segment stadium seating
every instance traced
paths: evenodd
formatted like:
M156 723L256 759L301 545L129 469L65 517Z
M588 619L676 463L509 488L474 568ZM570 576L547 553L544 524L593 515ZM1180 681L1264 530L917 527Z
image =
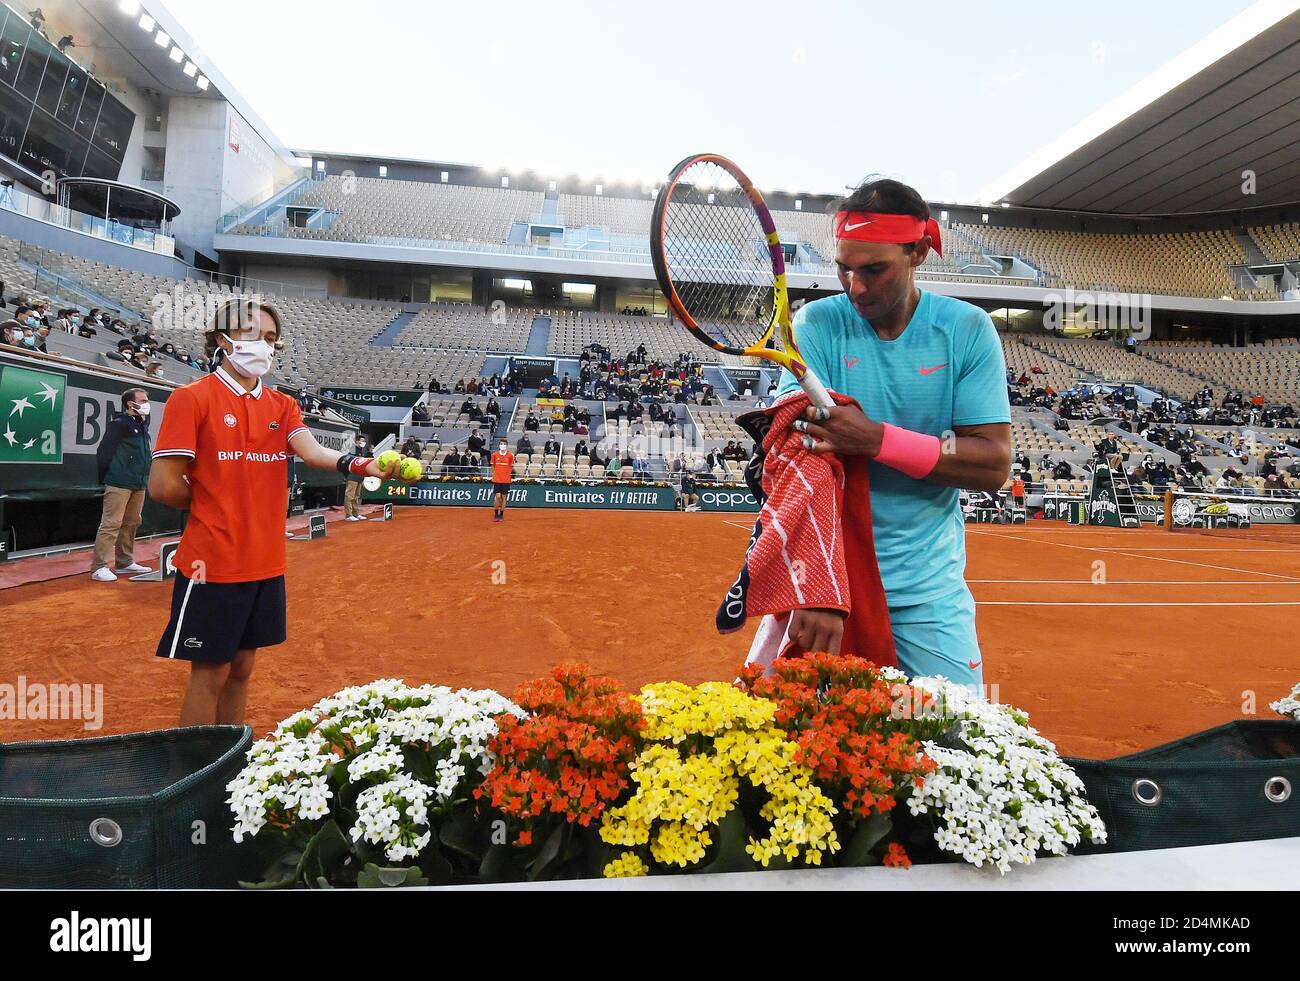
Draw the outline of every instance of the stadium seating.
M1250 227L1248 232L1268 259L1275 261L1286 261L1300 259L1300 224L1291 223L1287 224Z
M1025 338L1026 345L1046 353L1059 360L1081 369L1103 380L1135 382L1157 391L1161 391L1180 399L1190 399L1205 386L1204 380L1150 358L1129 352L1109 342L1089 339L1056 337L1043 335L1032 335Z
M568 228L597 227L617 234L647 236L650 228L654 202L651 198L639 199L588 195L560 194L558 204L558 217Z
M338 215L328 228L276 228L274 233L311 239L398 244L399 240L501 244L507 241L513 221L530 221L540 210L545 196L540 192L371 178L346 178L334 175L317 182L295 201L296 208L317 207ZM231 229L231 234L266 234L265 226L242 224Z
M1168 234L1124 235L953 224L958 233L993 250L1019 256L1048 275L1050 285L1079 289L1203 297L1229 297L1245 300L1279 299L1275 291L1238 289L1227 266L1248 262L1246 251L1231 232L1222 230Z
M1052 388L1059 393L1073 387L1080 371L1047 355L1041 350L1028 346L1021 338L1004 334L1001 336L1005 359L1009 370L1017 379L1024 375L1029 375L1032 387Z
M537 311L505 308L492 311L462 303L438 304L420 312L394 342L398 347L431 347L485 351L519 352L524 350Z
M1300 348L1288 349L1269 347L1239 349L1219 348L1186 348L1160 347L1149 352L1151 358L1181 371L1204 379L1214 388L1241 392L1248 397L1260 396L1272 404L1296 404L1300 399Z

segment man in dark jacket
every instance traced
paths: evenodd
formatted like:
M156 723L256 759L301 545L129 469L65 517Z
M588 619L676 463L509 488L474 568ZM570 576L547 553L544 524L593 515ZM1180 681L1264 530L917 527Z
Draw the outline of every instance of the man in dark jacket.
M105 487L101 524L97 535L92 565L92 579L97 582L115 582L119 574L138 575L152 571L134 561L135 536L141 520L152 455L149 427L151 405L148 393L140 388L124 392L121 398L123 412L109 423L97 451L98 479Z

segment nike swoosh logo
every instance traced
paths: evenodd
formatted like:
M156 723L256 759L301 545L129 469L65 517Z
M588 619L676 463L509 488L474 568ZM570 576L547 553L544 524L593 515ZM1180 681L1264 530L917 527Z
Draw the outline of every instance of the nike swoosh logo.
M982 667L983 661L977 662L969 662L969 666L972 671L978 670Z
M941 371L947 368L947 363L933 368L921 368L920 373L922 377L928 377Z
M874 224L874 221L867 221L854 224L847 224L843 227L845 231L853 231L869 225Z
M847 356L844 359L846 369L851 369L860 363L860 359L855 359L850 360Z

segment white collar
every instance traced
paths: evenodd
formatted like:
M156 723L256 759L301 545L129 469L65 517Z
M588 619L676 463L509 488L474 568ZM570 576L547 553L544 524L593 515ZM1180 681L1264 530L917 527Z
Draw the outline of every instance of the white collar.
M262 381L258 380L253 390L249 392L240 384L231 377L223 363L214 373L219 379L228 388L238 397L250 396L260 400L263 390Z

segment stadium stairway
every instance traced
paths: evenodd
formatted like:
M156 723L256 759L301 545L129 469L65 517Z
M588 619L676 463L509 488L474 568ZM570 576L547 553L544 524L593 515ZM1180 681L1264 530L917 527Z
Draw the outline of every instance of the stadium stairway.
M716 366L704 366L704 379L708 384L712 385L720 400L725 401L735 392L735 388L730 379L722 369Z
M534 318L528 342L524 352L529 356L536 357L547 357L550 336L552 325L551 317L539 316Z
M1270 261L1249 233L1243 230L1239 230L1234 233L1237 240L1245 251L1248 264L1268 264Z
M392 348L396 340L418 315L418 312L409 312L403 311L392 321L370 342L372 346L377 347Z

